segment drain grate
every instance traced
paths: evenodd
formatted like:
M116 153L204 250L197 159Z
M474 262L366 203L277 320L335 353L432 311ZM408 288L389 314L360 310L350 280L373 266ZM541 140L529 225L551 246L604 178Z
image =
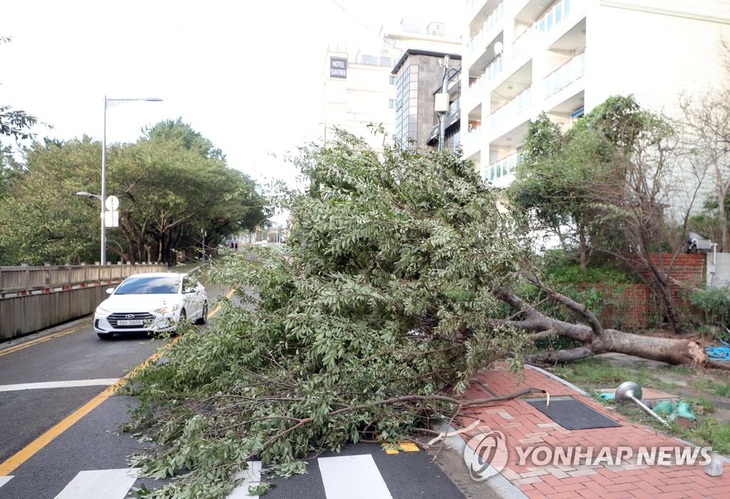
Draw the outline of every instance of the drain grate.
M573 430L598 428L617 427L621 426L620 424L571 397L562 397L558 398L551 398L549 407L546 403L546 399L533 399L525 401L566 429Z

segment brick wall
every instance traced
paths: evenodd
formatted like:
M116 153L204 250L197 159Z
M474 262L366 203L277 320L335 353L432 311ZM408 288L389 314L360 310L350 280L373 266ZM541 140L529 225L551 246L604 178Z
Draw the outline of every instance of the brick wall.
M598 313L598 318L604 326L623 330L638 330L647 329L651 321L651 294L649 288L643 284L634 284L612 285L599 283L593 286L604 296L602 310Z
M604 297L602 310L598 315L604 327L616 328L629 331L647 329L663 319L660 315L663 310L661 299L650 287L644 284L611 285L598 283L591 286L600 291ZM675 304L680 308L680 312L685 314L694 312L689 299L689 293L705 281L706 271L706 254L681 254L677 255L665 253L652 255L652 260L660 269L667 268L672 265L670 275L672 280L670 287ZM648 283L653 282L647 274L645 278Z

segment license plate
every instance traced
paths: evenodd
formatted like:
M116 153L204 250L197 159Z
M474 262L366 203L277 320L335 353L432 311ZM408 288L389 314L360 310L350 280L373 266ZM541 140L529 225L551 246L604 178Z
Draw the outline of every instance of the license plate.
M119 320L118 319L117 324L121 326L138 326L143 325L143 321L141 320Z

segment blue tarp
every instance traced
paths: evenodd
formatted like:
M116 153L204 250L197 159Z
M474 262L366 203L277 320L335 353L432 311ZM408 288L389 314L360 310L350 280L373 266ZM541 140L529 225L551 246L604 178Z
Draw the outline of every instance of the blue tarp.
M720 341L723 346L706 347L706 351L709 357L714 360L730 360L730 344L726 342L721 339Z

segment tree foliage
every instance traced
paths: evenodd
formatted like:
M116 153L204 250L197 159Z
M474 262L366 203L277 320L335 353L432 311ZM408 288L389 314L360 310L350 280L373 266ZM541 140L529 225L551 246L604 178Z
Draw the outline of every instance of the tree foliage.
M606 236L621 233L615 206L624 204L632 154L636 153L636 145L641 135L657 126L651 123L654 118L637 104L633 97L613 96L578 121L565 133L543 112L530 126L526 136L524 149L516 180L507 190L511 200L517 206L530 213L534 222L532 228L556 234L566 250L577 249L577 259L584 269L598 247L604 251L621 251L626 239L614 239ZM614 200L607 202L606 196L610 194Z
M206 244L213 247L228 236L254 227L268 217L268 211L254 181L240 171L229 168L220 152L190 127L179 121L161 123L135 144L110 144L107 156L107 192L120 198L120 228L107 228L108 251L110 262L122 258L126 261L175 261L174 252L201 246L201 230L207 233ZM34 142L25 152L25 165L16 175L0 209L0 264L15 265L23 261L33 264L93 262L98 259L100 233L99 226L100 205L98 199L76 196L77 191L99 193L101 145L86 137L67 141Z
M526 245L515 237L510 219L499 213L496 195L480 181L471 164L446 153L420 155L406 151L387 150L382 160L357 139L345 134L322 148L304 149L297 162L311 182L307 192L297 198L292 207L293 230L283 255L271 250L258 258L233 258L211 272L214 278L235 287L248 309L229 303L204 335L185 336L167 352L168 362L146 368L132 383L143 405L135 421L152 426L159 441L170 449L145 464L147 472L160 477L192 470L181 482L154 496L193 494L209 488L231 483L230 476L254 456L283 470L297 469L296 461L315 451L340 448L345 443L362 439L390 441L429 425L457 408L444 390L463 391L472 373L489 362L520 350L520 340L509 325L494 324L491 317L504 315L505 307L491 290L517 283Z
M46 263L74 263L98 260L98 224L96 237L90 236L86 229L99 219L98 201L94 217L91 210L87 213L83 206L83 200L74 195L98 175L99 148L87 138L63 143L48 140L34 143L27 152L27 163L17 177L0 206L0 265L17 265L23 261L37 266ZM89 247L88 237L97 242L93 249Z
M531 125L527 136L524 161L518 169L516 182L509 188L510 199L523 210L528 210L539 223L536 228L551 230L561 236L562 242L571 240L582 268L586 267L592 255L597 252L627 261L654 287L664 306L666 315L674 330L681 331L680 319L669 288L671 266L657 265L651 254L664 251L677 252L683 249L686 221L701 183L700 177L685 177L679 181L677 174L681 171L682 159L677 144L678 136L667 120L640 107L632 96L613 96L594 109L563 134L544 114Z
M32 139L36 136L32 131L32 127L37 124L37 118L21 110L15 110L10 106L0 104L0 200L10 190L21 169L13 155L14 150L12 145L3 142L3 138L10 138L16 143ZM10 42L11 38L0 36L0 45Z
M16 140L25 140L34 138L30 128L37 123L37 118L21 110L15 110L11 107L6 105L0 105L0 135L10 137Z

